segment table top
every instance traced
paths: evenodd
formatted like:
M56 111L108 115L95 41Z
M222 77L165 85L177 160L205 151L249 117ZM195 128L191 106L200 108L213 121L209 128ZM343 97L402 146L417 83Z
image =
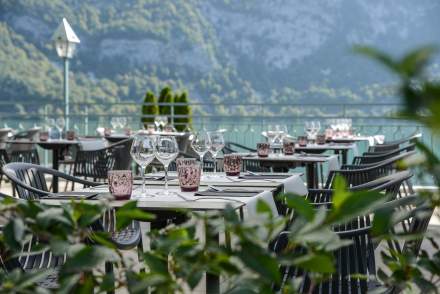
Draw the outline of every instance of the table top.
M260 157L255 154L257 153L245 153L242 158L245 160L253 160L267 162L291 162L314 163L321 163L330 161L332 159L332 155L310 154L295 154L291 155L277 154L271 154L267 157Z
M203 186L235 187L259 187L267 189L274 189L278 187L291 177L301 177L304 173L270 173L271 178L264 178L265 173L256 174L261 176L264 179L259 179L259 176L256 176L256 179L244 179L237 176L227 176L222 172L215 173L211 172L204 172L201 179L200 185ZM163 173L151 173L146 175L146 186L159 186L164 185ZM178 186L179 184L176 172L168 172L169 177L168 184L170 186ZM134 180L134 184L141 184L142 180L138 178ZM278 176L279 174L280 178L273 178L273 176ZM245 173L241 173L242 176L247 174Z
M241 182L242 186L238 187L233 185L229 187L229 193L226 184L228 183L233 184L236 182L231 182L224 176L216 176L216 182L215 186L219 186L223 183L221 196L196 196L194 192L181 192L180 187L170 182L169 190L170 192L167 196L164 192L163 181L158 181L155 185L147 184L147 193L153 197L141 197L141 187L137 181L135 183L131 199L137 201L137 206L146 210L168 210L179 209L204 210L222 210L229 206L235 209L241 208L245 206L255 209L258 199L263 199L268 202L274 207L273 192L277 188L288 182L296 182L303 185L299 172L298 174L290 174L287 178L268 181L262 179L245 181ZM90 203L94 203L110 198L109 190L107 185L76 190L79 192L96 192L98 195L96 200L83 200ZM71 199L49 199L45 198L40 200L43 204L58 205L73 200ZM201 185L198 191L204 191L208 190L208 181L213 179L213 175L205 175ZM108 203L113 207L120 207L125 204L128 200L112 200ZM237 196L236 192L232 193L233 189L240 191L252 191L251 195L245 196Z
M34 140L29 140L25 139L27 140L9 140L5 141L6 143L19 144L29 144L48 145L76 145L80 143L78 140L55 139L50 139L46 141Z
M329 150L350 150L356 148L356 144L354 143L334 143L330 142L332 143L320 144L308 144L305 146L295 146L295 150L324 150L322 151Z

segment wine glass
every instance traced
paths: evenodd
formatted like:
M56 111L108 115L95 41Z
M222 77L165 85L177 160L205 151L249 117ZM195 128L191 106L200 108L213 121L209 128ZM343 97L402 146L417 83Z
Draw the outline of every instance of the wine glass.
M178 145L175 137L171 136L159 136L156 141L156 145L155 152L156 158L163 164L165 171L165 192L164 190L165 195L169 195L168 186L168 168L170 163L175 160L179 153Z
M216 158L218 153L224 148L225 144L224 138L222 132L216 131L212 132L208 132L209 139L208 144L209 148L209 152L212 154L214 161L214 173L216 173L217 169L217 160Z
M310 139L311 135L312 135L313 127L310 121L306 121L305 123L305 127L304 128L307 138Z
M118 128L119 122L119 118L117 117L112 117L110 121L110 123L112 127L112 129L116 130L117 126Z
M125 128L127 124L127 118L125 117L119 117L119 126L122 131Z
M200 159L200 161L203 171L203 159L204 155L208 152L209 148L209 136L207 132L206 131L202 131L191 135L193 136L192 137L191 142L191 146L195 152L199 155Z
M142 187L141 193L141 197L145 197L147 196L145 188L145 170L148 165L152 162L155 156L155 137L145 132L139 131L134 137L131 147L130 154L135 162L141 167ZM147 195L152 196L153 195Z
M65 121L64 117L58 117L55 122L56 127L58 130L59 134L59 138L61 141L62 137L62 133L65 126Z

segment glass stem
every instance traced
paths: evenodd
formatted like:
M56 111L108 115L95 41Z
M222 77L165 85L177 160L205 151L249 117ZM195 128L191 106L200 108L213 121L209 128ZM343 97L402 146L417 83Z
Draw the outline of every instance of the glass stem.
M146 185L145 173L144 168L146 167L142 166L141 167L141 171L142 183L142 187L141 194L144 195L145 195L145 183Z
M203 173L203 166L204 168L203 161L203 156L204 158L203 154L200 154L200 158L201 170L201 175L200 173L201 177Z
M216 158L217 154L215 154L214 156L213 154L214 164L214 174L217 173L217 159Z
M168 193L168 165L164 166L165 170L165 192Z

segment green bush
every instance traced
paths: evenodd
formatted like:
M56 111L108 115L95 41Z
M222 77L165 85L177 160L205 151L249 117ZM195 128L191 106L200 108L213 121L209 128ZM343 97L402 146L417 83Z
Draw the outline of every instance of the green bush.
M171 106L169 105L162 105L160 104L167 103L169 104L174 103L174 97L172 91L172 89L168 86L161 90L158 101L159 103L159 114L164 115L170 116L171 114Z
M154 116L158 115L159 111L157 103L157 99L153 92L151 91L147 91L147 92L144 99L142 107L142 116L141 121L145 127L149 124L154 122Z
M182 92L180 95L176 94L175 99L175 103L177 104L175 107L175 115L178 116L184 115L186 117L176 117L175 120L175 126L178 131L183 131L186 129L191 128L192 124L192 111L190 105L188 105L189 101L187 92ZM185 105L180 105L180 104L184 104Z

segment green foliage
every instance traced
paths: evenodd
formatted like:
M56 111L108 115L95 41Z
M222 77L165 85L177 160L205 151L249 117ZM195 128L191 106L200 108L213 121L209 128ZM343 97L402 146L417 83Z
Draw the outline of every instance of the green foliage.
M184 91L180 95L178 94L175 95L175 104L176 104L174 108L175 114L175 126L178 131L183 131L188 128L191 129L192 123L192 114L191 107L189 104L188 93ZM185 116L183 117L177 117L179 116Z
M145 95L145 96L142 107L142 116L141 121L146 128L148 124L154 123L154 117L159 114L159 109L157 103L157 99L153 92L151 91L147 91Z
M159 99L158 97L159 109L159 114L163 115L167 115L169 117L171 114L171 105L169 105L174 103L174 96L171 87L167 86L160 91Z
M403 109L399 115L403 119L409 119L422 124L434 133L438 133L440 129L440 82L431 80L426 72L426 68L435 51L435 46L426 46L412 51L397 60L385 53L369 47L356 47L356 51L377 61L386 67L400 78L399 92L403 100ZM396 251L382 252L382 258L387 270L379 269L378 276L386 286L395 288L396 292L402 292L407 291L412 292L417 291L431 293L437 293L440 286L440 263L438 251L439 247L434 237L438 239L439 235L431 236L426 236L436 251L431 257L425 250L419 257L410 250L401 254ZM407 159L404 164L408 167L416 166L422 175L430 174L433 178L436 186L440 188L440 160L430 148L421 142L417 142L417 147L423 155ZM400 216L390 216L390 210L377 212L374 222L372 232L378 235L385 235L389 239L415 239L421 236L412 236L405 234L398 236L387 236L386 229L395 218ZM439 207L440 200L437 192L423 191L420 195L434 208Z

